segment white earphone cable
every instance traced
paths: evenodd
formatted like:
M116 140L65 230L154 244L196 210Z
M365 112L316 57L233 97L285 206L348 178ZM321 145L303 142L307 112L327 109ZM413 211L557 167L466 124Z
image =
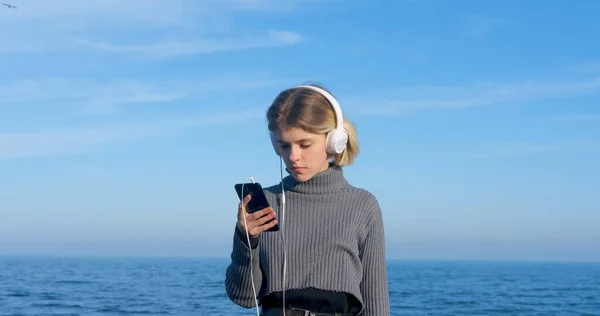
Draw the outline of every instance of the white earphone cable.
M283 273L282 296L283 294L282 303L283 315L285 316L286 304L285 306L286 283L287 258L286 248L287 248L284 231L285 207L285 193L283 179L283 163L281 155L280 158L280 171L281 183L282 195L281 200L282 204L281 213L281 228L280 226L281 231L280 236L282 237L283 247Z
M242 207L244 222L244 229L246 233L247 240L247 244L249 249L250 259L250 275L252 286L253 291L256 310L257 316L260 316L260 312L258 304L256 288L254 280L253 271L253 259L251 243L247 226L246 213L246 209L242 203ZM242 182L242 186L240 200L243 201L244 196L243 195L244 190L244 186L246 179L249 179L252 183L256 183L252 177L248 177Z
M283 162L280 155L280 167L281 187L282 191L281 202L281 223L280 227L281 231L280 236L282 237L283 245L283 296L282 303L283 315L285 316L285 311L286 307L285 302L286 285L287 261L286 244L284 234L285 206L285 191L283 181ZM257 316L260 316L260 312L258 302L256 288L253 275L253 258L249 233L247 229L247 222L245 214L246 210L243 206L244 217L244 224L247 241L248 246L250 250L250 268L251 281L253 292ZM240 200L243 200L244 196L243 195L244 190L243 190L246 180L249 179L253 184L255 181L252 177L248 177L242 182L242 186Z

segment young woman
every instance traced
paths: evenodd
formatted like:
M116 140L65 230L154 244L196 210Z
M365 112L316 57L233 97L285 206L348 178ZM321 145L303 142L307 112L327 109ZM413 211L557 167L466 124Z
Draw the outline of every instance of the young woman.
M342 168L352 164L359 151L357 136L354 125L344 118L336 100L326 89L316 86L298 86L280 92L267 111L268 126L274 148L289 173L279 184L263 189L271 207L249 214L244 210L251 197L246 196L238 206L238 219L234 235L231 262L226 272L226 291L230 299L239 306L248 308L261 306L263 315L348 315L381 316L390 315L386 260L382 214L377 199L368 191L349 184L343 174ZM277 231L266 231L277 223L281 228Z

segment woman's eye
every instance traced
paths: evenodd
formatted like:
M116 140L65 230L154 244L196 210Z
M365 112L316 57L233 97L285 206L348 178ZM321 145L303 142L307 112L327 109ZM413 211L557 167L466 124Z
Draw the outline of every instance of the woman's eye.
M282 149L287 149L291 147L289 144L281 144L278 146ZM304 149L308 148L313 144L303 144L299 145L300 148Z

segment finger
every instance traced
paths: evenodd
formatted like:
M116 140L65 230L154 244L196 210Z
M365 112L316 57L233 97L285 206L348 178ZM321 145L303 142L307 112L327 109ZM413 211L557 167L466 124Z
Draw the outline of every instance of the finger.
M245 208L250 200L251 198L251 196L250 195L246 195L242 200L242 201L239 202L238 207L240 209Z
M247 219L247 225L249 229L252 229L260 226L276 217L276 212L272 211L259 218L254 218L254 214L250 215L249 214L250 219Z
M262 224L269 220L277 217L277 215L275 211L271 208L266 210L265 209L266 214L258 219L256 220L258 221Z
M273 227L277 224L277 220L275 219L273 219L273 220L259 227L261 233Z
M247 205L249 202L251 198L251 196L250 195L246 195L242 201L238 203L238 214L241 215L242 213L242 212L246 211L246 214L248 214L246 210Z
M276 219L270 222L265 224L266 225L260 226L262 227L266 230L271 228L275 226L277 224L277 220Z
M248 224L248 225L252 225L252 227L255 227L260 225L260 223L263 223L262 219L263 219L269 215L266 214L260 217L255 217L254 215L255 213L248 215L246 220Z
M276 224L277 220L276 219L276 214L274 211L257 220L253 221L250 223L248 223L248 229L253 231L256 227L257 228L259 232L263 231L272 227ZM271 225L272 222L276 222L272 224ZM262 228L265 227L267 228Z
M276 216L276 214L272 207L268 207L266 208L261 210L253 213L251 214L246 213L245 215L240 215L239 221L241 222L245 219L241 216L245 216L246 225L248 228L248 230L250 230L269 220ZM259 222L258 221L265 217L270 215L270 218L266 218L266 219Z
M266 208L265 208L256 212L252 213L252 216L255 218L253 219L258 219L272 212L274 212L272 207L268 207Z
M274 219L269 222L265 224L254 228L249 230L250 232L253 236L257 236L261 233L273 227L277 224L277 220L275 219Z
M259 226L260 226L273 219L274 219L276 214L273 212L271 212L266 215L262 217L261 218L256 220L255 223Z
M249 194L245 196L242 202L243 202L244 206L246 206L251 199L251 195Z

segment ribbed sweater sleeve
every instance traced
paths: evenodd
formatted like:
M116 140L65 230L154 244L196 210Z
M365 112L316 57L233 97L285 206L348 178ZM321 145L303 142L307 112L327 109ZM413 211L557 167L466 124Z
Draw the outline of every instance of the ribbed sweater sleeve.
M259 263L260 261L259 255L260 245L251 241L254 247L251 250L247 245L246 235L241 238L242 234L236 226L233 236L233 246L231 256L231 262L226 271L226 278L225 282L226 292L231 301L242 307L250 308L255 306L254 295L251 278L251 274L253 274L255 288L258 295L262 285L263 278ZM250 249L252 253L252 263L251 260Z
M385 249L384 227L381 209L376 199L374 197L370 204L371 217L367 226L366 236L360 245L359 250L359 254L363 267L363 277L360 287L363 294L365 307L361 316L379 316L390 315L390 310Z

